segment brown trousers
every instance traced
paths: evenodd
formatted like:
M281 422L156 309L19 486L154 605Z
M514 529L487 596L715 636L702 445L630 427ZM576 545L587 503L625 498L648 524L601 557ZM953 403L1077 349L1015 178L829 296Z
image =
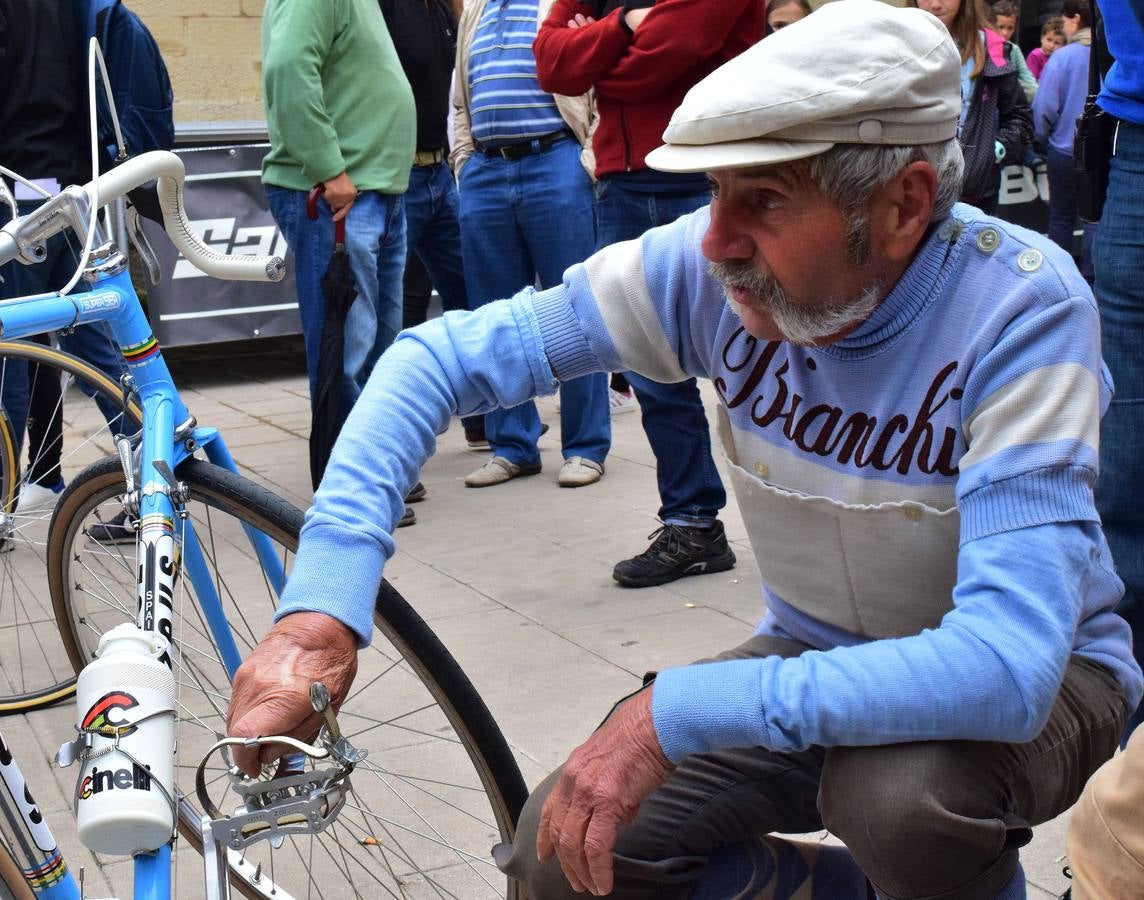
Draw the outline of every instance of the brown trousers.
M688 897L714 848L771 833L796 834L828 829L844 842L883 899L990 900L1013 878L1020 848L1031 839L1031 827L1053 818L1073 804L1089 776L1115 752L1127 711L1117 682L1103 667L1076 655L1070 661L1048 722L1038 737L1024 745L966 741L925 742L865 747L811 747L804 751L775 752L757 746L688 756L663 786L644 801L634 822L620 831L615 853L615 887L611 896L634 900L674 900ZM531 900L569 900L576 898L554 860L541 865L536 859L535 836L541 807L559 774L559 769L536 787L525 807L505 870L522 881ZM797 642L757 636L718 658L791 657L810 649Z

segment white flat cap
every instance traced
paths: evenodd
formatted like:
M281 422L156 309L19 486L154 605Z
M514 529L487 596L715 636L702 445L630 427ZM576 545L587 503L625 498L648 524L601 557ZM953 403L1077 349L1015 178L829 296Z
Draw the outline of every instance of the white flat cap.
M761 41L693 86L675 112L663 136L666 143L646 156L649 167L674 173L767 165L817 155L840 143L907 145L934 143L956 137L961 104L960 55L943 24L928 12L914 8L897 8L878 0L837 0Z

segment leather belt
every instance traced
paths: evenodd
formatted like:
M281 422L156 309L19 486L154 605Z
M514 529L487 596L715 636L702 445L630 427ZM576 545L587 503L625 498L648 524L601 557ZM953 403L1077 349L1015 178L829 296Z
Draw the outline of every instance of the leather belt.
M445 153L441 150L419 150L415 151L414 166L429 166L441 163L445 160Z
M557 143L571 137L570 131L562 130L529 140L497 146L478 145L477 149L485 155L501 158L507 160L514 160L545 151Z

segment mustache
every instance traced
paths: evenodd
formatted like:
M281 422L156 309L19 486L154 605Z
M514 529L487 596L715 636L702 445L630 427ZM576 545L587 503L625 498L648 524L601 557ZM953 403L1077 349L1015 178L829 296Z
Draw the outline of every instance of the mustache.
M787 294L774 276L756 269L748 262L709 262L708 273L726 289L734 288L746 291L771 317L775 325L789 342L801 345L811 345L821 338L837 333L846 327L867 318L878 305L882 291L882 282L875 278L855 296L832 298L815 305L803 305Z
M758 270L748 262L709 262L708 273L726 288L738 288L758 296L766 302L777 292L782 294L782 290L774 277Z

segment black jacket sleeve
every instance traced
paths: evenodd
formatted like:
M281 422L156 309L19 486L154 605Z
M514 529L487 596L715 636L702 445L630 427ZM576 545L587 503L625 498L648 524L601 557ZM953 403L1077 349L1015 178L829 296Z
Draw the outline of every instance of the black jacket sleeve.
M1019 164L1027 147L1031 144L1033 133L1033 126L1031 109L1024 91L1015 72L1003 74L997 79L998 89L997 105L998 111L998 126L997 139L1005 148L1004 164Z

